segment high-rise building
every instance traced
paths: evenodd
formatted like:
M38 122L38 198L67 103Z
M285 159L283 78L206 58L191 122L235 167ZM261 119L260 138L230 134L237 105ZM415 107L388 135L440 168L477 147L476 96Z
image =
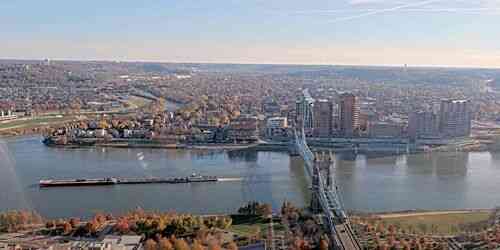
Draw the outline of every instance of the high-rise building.
M307 90L303 90L303 95L298 98L296 102L296 124L300 124L299 125L303 123L305 129L309 129L313 128L313 113L314 99L312 98Z
M402 125L398 123L388 122L369 122L368 132L370 137L377 138L397 138L402 136Z
M409 115L408 126L408 134L411 139L428 138L434 138L439 137L439 122L438 115L431 111L417 111L419 112L414 112Z
M340 96L339 104L340 112L340 132L342 136L347 137L351 137L356 136L359 128L359 123L360 107L358 102L358 98L352 93L345 93Z
M266 132L267 136L273 137L278 136L285 136L287 132L288 122L288 121L286 117L272 117L267 120L266 125Z
M332 133L333 129L333 103L328 100L322 99L315 102L313 111L314 115L313 128L313 133L315 137L330 137Z
M470 135L471 125L471 106L470 101L466 100L442 100L441 102L439 120L439 130L442 136L449 138L458 137L464 137Z
M266 113L267 114L279 114L281 110L281 108L279 104L274 98L270 97L266 97L262 103L262 112Z

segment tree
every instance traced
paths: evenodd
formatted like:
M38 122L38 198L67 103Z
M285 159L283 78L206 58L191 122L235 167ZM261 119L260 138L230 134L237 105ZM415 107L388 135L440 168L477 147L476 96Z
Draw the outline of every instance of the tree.
M89 222L88 221L85 227L86 232L90 234L96 234L98 229L98 223L94 220L93 220Z
M48 221L45 223L45 227L48 229L52 229L56 226L55 225L54 221Z
M122 218L120 219L119 219L115 226L116 230L122 234L125 234L129 232L130 230L130 228L128 220L126 218Z
M80 223L80 219L76 218L72 218L69 220L69 224L70 223L72 227L77 227Z
M325 239L321 239L319 246L319 249L322 250L327 250L329 249L329 245L327 241Z
M201 244L198 240L195 240L192 246L191 250L204 250L203 246Z
M238 247L236 243L232 242L231 242L227 244L226 249L229 250L238 250Z
M148 239L144 244L144 249L147 250L157 250L157 243L152 239Z
M65 222L63 225L63 234L66 235L70 234L72 230L73 229L71 224L69 222Z
M173 250L174 248L172 244L168 239L164 238L160 238L159 242L158 243L158 249L161 250Z
M267 217L271 216L273 211L272 210L272 206L269 204L263 204L261 207L259 212L264 216Z
M93 218L93 222L94 221L98 224L100 225L101 224L105 222L106 220L106 216L104 214L100 213L96 213Z
M176 239L174 243L174 249L177 250L190 250L190 248L186 242L185 240L181 239Z
M221 246L214 240L215 241L212 241L209 243L208 250L222 250Z

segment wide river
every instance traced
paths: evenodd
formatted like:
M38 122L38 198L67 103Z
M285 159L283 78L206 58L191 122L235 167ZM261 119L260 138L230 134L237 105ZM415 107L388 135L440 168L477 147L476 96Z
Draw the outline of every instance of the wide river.
M19 208L34 209L46 217L88 216L97 211L120 213L138 207L157 210L172 210L205 214L233 212L245 202L254 200L271 203L276 210L285 199L304 207L309 199L307 179L302 160L284 153L274 152L143 149L86 148L78 149L47 148L40 141L40 136L0 140L0 211ZM368 211L381 211L415 209L440 209L491 208L500 204L500 153L440 153L392 156L336 154L336 178L346 209ZM41 189L36 185L40 179L54 178L108 177L187 176L193 172L229 178L218 183L128 185L89 187L74 187Z

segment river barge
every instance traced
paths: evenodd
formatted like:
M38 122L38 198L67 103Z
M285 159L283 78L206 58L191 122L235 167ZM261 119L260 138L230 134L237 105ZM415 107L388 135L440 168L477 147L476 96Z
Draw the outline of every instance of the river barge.
M216 182L220 179L216 176L204 176L196 174L193 174L187 177L176 177L158 178L154 177L148 178L116 178L112 177L108 178L86 179L71 179L55 180L51 179L45 180L40 180L38 185L42 188L52 187L75 186L98 186L128 184L172 184L189 183L212 182Z

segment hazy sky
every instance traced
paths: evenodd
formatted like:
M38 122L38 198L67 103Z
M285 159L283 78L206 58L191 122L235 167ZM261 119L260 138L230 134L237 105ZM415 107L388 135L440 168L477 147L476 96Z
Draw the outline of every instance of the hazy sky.
M185 62L285 63L307 64L433 65L500 67L500 0L286 0L91 0L79 1L57 0L0 0L0 58L40 59L131 60Z

